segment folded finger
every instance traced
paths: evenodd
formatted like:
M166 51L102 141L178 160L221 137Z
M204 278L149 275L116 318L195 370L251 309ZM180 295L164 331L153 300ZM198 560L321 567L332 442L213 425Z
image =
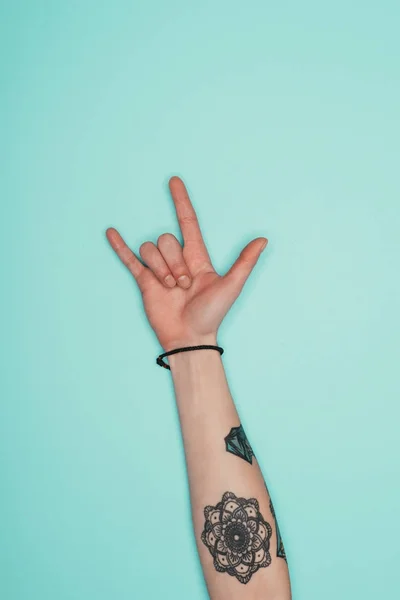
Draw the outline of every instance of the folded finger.
M174 235L169 233L166 233L161 235L158 239L157 245L159 250L170 270L176 281L181 287L186 288L190 287L191 283L191 278L189 270L184 258L182 246Z
M161 283L167 287L171 288L176 285L176 281L160 251L154 243L150 242L145 242L140 247L139 252L143 260Z

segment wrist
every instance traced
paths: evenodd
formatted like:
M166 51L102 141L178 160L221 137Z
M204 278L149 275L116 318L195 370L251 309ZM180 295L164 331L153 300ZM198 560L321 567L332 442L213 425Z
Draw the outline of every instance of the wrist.
M216 332L211 334L199 335L195 334L189 335L176 340L172 340L167 343L163 344L164 352L168 352L175 349L185 347L204 345L217 345L217 336Z
M183 368L186 370L192 363L199 365L204 361L215 360L219 360L220 356L219 352L213 348L209 349L200 349L174 353L163 359L169 364L171 371ZM181 348L207 345L208 346L217 346L217 338L216 334L196 336L196 335L186 337L164 345L165 352Z
M205 348L201 349L196 349L189 351L177 353L169 356L164 360L168 360L172 376L174 378L183 374L189 375L195 379L202 378L207 374L211 373L216 365L222 365L221 355L219 351L213 348Z

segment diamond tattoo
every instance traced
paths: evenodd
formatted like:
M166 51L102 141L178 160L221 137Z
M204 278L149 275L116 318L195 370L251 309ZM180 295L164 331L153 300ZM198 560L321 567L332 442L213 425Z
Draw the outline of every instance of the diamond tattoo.
M241 424L240 426L231 428L230 433L225 437L226 449L229 452L235 455L240 457L251 464L252 464L252 458L254 455L253 451Z

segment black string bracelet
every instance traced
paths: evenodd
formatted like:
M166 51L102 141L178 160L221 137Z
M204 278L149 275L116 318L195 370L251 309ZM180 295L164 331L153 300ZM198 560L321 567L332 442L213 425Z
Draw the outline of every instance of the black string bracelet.
M222 355L224 351L222 347L213 345L200 345L196 346L192 346L179 348L171 350L162 354L157 357L156 362L159 366L163 367L170 370L170 366L162 360L164 357L182 352L185 352L193 350L208 349L213 349L218 351Z

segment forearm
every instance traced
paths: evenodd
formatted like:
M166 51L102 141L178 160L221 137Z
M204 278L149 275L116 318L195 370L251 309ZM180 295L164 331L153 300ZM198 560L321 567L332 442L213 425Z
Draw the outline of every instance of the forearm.
M211 600L261 599L266 600L290 600L290 588L286 561L277 555L278 540L275 521L270 509L270 501L261 472L254 457L250 457L251 463L226 451L224 439L233 427L239 426L240 422L229 389L220 355L214 350L200 350L170 356L170 361L182 431L189 479L195 537ZM234 561L241 560L236 566L231 566L232 556L227 556L223 541L219 543L219 552L212 533L204 512L205 507L223 503L223 496L228 492L247 500L256 499L259 508L254 511L252 522L244 525L244 536L257 525L258 529L253 535L261 535L262 544L252 544L253 537L245 542L250 544L245 551L240 550ZM242 505L251 513L251 503ZM227 513L227 519L230 528L231 515ZM222 533L217 523L217 534Z

